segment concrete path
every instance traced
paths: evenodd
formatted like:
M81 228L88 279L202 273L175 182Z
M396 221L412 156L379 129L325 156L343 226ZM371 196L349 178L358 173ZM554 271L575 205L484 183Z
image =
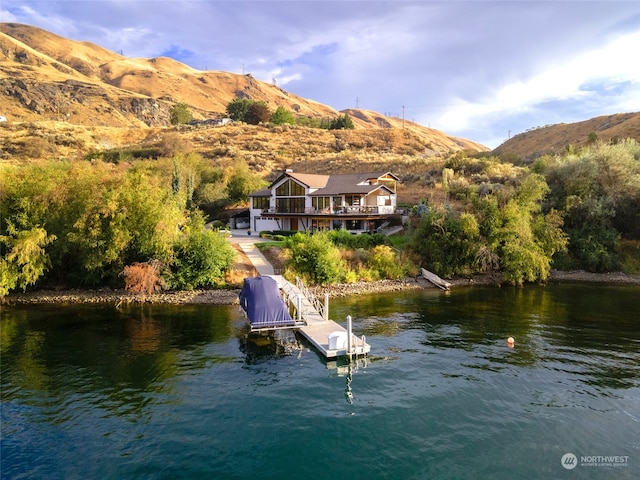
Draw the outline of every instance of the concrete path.
M232 236L228 238L230 242L239 245L245 253L260 275L262 276L275 274L273 267L255 245L257 243L268 241L261 238L257 235L248 236L245 230L232 230Z

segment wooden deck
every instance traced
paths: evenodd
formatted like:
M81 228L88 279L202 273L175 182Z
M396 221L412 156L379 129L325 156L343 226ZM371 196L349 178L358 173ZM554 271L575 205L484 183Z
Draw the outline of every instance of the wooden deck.
M334 321L325 319L316 303L297 286L289 282L279 275L271 275L277 282L287 298L288 302L294 306L296 318L293 318L297 321L301 320L305 325L297 329L308 341L328 359L344 356L358 356L367 354L370 350L370 345L366 343L366 339L351 334L351 347L349 351L348 330Z

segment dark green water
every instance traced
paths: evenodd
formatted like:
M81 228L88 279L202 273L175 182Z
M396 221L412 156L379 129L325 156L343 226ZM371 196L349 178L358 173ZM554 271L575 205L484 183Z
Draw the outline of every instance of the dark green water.
M260 478L321 479L459 479L640 478L640 288L566 285L518 289L459 288L450 293L430 290L332 300L331 317L340 321L352 314L356 333L366 335L373 353L351 367L325 361L290 333L271 338L246 336L245 322L236 307L66 307L3 308L0 324L1 382L1 475L3 479L37 478L252 479ZM561 457L573 452L577 465L572 471L563 467ZM505 344L508 336L516 338L514 349Z

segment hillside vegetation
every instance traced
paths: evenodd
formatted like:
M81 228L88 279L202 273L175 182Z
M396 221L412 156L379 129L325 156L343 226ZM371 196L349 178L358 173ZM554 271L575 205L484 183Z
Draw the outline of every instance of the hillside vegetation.
M129 58L87 42L76 42L30 26L3 22L0 26L0 71L5 74L0 80L0 113L13 121L38 121L45 120L64 121L75 125L121 127L169 126L170 110L176 103L185 103L192 111L195 119L218 118L226 116L226 106L235 98L245 98L265 102L273 112L279 107L286 108L298 118L328 119L341 114L333 108L310 99L306 99L286 91L276 85L256 80L251 74L241 75L217 71L200 71L166 57L150 59ZM375 112L360 110L348 110L356 129L404 129L441 152L468 149L485 152L487 148L473 141L459 138L402 119L386 117Z
M565 123L535 127L516 135L495 149L491 154L517 162L530 162L545 154L559 154L565 151L577 150L583 147L594 144L598 141L613 142L629 138L640 141L640 112L633 112L601 116L576 123Z
M42 286L124 286L149 292L170 288L194 288L228 285L234 252L217 232L203 229L206 221L222 228L233 208L246 208L249 193L265 186L285 169L318 174L389 171L399 176L398 203L410 213L403 236L371 243L338 233L311 237L300 235L287 241L289 261L284 271L317 283L395 278L423 266L445 277L494 274L497 282L520 283L546 280L551 268L640 273L640 148L634 136L637 113L597 119L578 126L562 126L568 134L556 137L556 127L546 127L514 137L491 154L481 145L412 123L361 110L336 111L251 78L222 72L200 72L169 59L130 59L87 43L73 42L32 27L2 23L0 41L0 111L10 118L0 124L0 294ZM185 104L196 119L221 115L230 101L247 98L294 112L300 123L250 125L239 122L216 127L209 123L169 125L172 110ZM356 128L332 130L307 126L326 116L348 115ZM548 150L534 147L545 143L559 146Z
M495 274L496 281L516 284L546 280L552 267L604 271L622 269L630 273L640 272L640 145L632 139L613 144L600 143L576 153L539 158L532 167L514 166L495 157L475 158L462 153L440 160L429 159L433 184L421 191L435 193L411 207L406 233L393 250L387 242L347 246L352 250L337 249L329 244L353 239L350 234L314 238L299 233L288 246L292 256L286 271L320 283L396 278L420 265L445 277ZM0 249L0 295L35 285L115 286L131 281L133 286L150 285L149 290L168 288L193 288L223 285L235 257L227 242L213 231L203 229L206 220L218 220L217 225L224 226L223 208L245 203L248 193L264 186L267 181L240 161L222 168L196 153L180 152L154 159L106 158L97 155L90 161L49 160L0 165Z

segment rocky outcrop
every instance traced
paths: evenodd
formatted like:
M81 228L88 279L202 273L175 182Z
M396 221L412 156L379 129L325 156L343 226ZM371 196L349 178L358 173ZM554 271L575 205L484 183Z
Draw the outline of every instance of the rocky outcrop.
M40 115L45 115L53 119L62 121L67 119L80 109L93 109L94 116L93 121L99 120L102 115L106 118L100 123L107 124L113 119L115 111L126 120L138 120L148 126L166 126L170 124L170 106L168 102L135 95L114 97L107 90L96 84L70 79L62 82L50 83L39 82L18 78L2 78L0 82L0 94L12 98L31 111Z

